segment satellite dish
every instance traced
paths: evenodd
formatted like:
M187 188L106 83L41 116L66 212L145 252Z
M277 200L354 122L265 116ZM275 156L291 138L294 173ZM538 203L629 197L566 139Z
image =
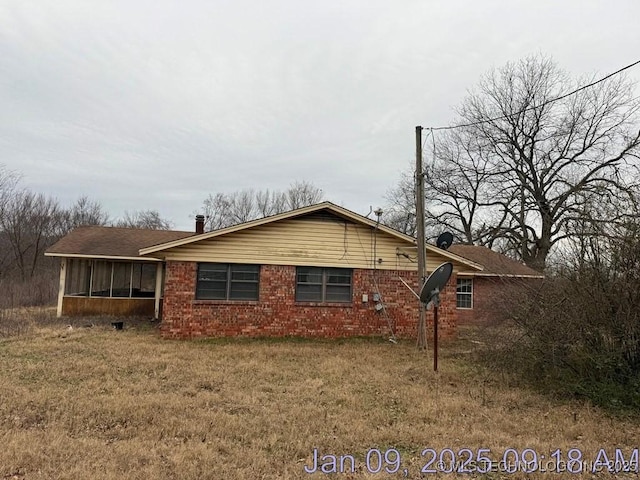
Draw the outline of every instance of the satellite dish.
M453 266L451 262L445 262L438 267L432 272L424 284L420 292L420 301L427 304L437 297L448 281L453 271Z
M428 278L421 289L420 294L420 299L425 305L433 301L434 311L434 319L433 323L434 331L433 337L434 347L434 371L437 371L438 347L438 308L440 297L440 292L444 287L448 281L453 271L453 266L451 262L445 262L435 269Z
M442 232L444 233L440 234L436 241L436 243L437 247L446 250L452 245L454 238L452 233L448 232Z

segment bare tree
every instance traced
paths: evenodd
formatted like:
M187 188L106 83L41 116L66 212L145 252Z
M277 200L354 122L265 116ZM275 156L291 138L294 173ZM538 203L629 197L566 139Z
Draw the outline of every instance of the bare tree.
M109 224L109 217L99 202L90 200L88 196L80 196L71 207L62 212L61 233L66 233L71 230L80 226L95 225L103 226Z
M259 217L265 217L286 211L287 209L287 197L286 193L277 191L273 192L267 190L255 192L256 208L257 208Z
M19 185L20 176L0 166L0 289L3 293L0 299L0 305L5 306L30 305L40 305L51 301L57 290L58 263L53 259L44 257L44 250L75 226L88 223L105 223L106 215L96 203L82 196L70 209L62 209L56 200L42 194L35 193Z
M493 169L489 160L490 156L478 138L460 130L454 130L446 133L438 143L434 143L433 159L425 165L425 196L429 208L426 214L428 223L450 231L463 243L472 244L480 244L492 247L498 233L496 226L502 226L505 220L505 213L493 208L504 203L505 199L498 199L501 186L493 181Z
M13 172L5 168L4 165L0 165L0 278L6 276L7 269L13 262L13 252L11 246L8 241L7 235L2 231L2 227L8 215L8 205L14 194L18 180L18 176Z
M4 213L6 205L11 198L16 188L18 183L19 177L16 173L7 169L4 165L0 165L0 217Z
M239 192L230 198L231 204L229 214L230 212L234 224L240 224L251 220L257 218L258 213L256 208L255 193L253 190L245 190Z
M229 198L229 195L221 193L217 193L214 195L210 194L203 202L203 212L205 216L205 229L209 231L216 230L233 225L232 221L229 214L232 203Z
M204 200L203 207L205 218L205 229L209 231L227 227L238 224L314 204L322 201L323 195L322 190L305 181L301 182L294 182L285 192L264 190L265 191L246 190L238 191L228 194L221 193L211 194Z
M589 212L589 218L597 222L605 221L604 211L599 208L603 202L626 195L637 177L636 161L639 153L640 135L638 128L639 100L633 95L633 84L623 76L614 76L582 90L576 86L594 82L588 79L573 81L549 58L533 56L493 71L483 77L476 90L465 99L459 109L459 125L465 125L438 139L438 162L428 178L430 187L439 194L439 200L427 199L430 208L442 225L455 230L464 241L491 245L496 242L537 270L544 270L549 253L557 243L575 235L572 227L577 219L585 217L585 198L590 198L595 209ZM573 95L563 95L569 90L577 90Z
M401 173L401 178L397 186L386 193L385 198L388 203L384 209L385 213L381 220L386 225L408 235L416 236L416 202L415 197L416 193L415 172L408 173L407 171Z
M173 226L172 222L162 218L158 211L154 210L141 210L143 211L126 212L122 218L117 220L113 226L129 228L138 228L160 230L170 230Z
M291 210L318 203L322 200L323 196L322 190L314 186L310 183L306 181L297 181L292 183L286 191L287 207Z
M632 178L630 159L637 158L640 141L637 119L640 103L633 96L632 86L623 76L615 77L555 102L569 85L577 86L549 58L531 57L515 64L509 64L498 72L492 72L481 81L479 91L465 100L460 111L463 121L476 124L468 130L482 141L494 185L501 189L494 189L496 200L506 215L500 234L528 265L543 271L549 251L557 242L573 234L567 227L571 220L582 213L582 198L594 195L601 201L629 190L628 179ZM597 209L591 213L594 220L599 217Z
M451 231L460 243L479 244L492 247L496 239L496 230L493 225L502 225L502 220L496 218L497 211L489 207L495 206L491 189L486 181L490 176L482 164L482 160L469 154L469 146L460 146L454 140L437 146L438 155L432 157L424 168L426 209L425 214L426 238L431 241L444 231ZM386 194L387 205L383 223L408 235L416 236L415 199L415 172L401 174L400 182Z
M41 194L36 194L27 190L16 190L6 202L0 220L0 234L2 238L2 243L10 249L10 267L18 271L22 281L34 276L38 266L43 260L44 250L58 237L61 216L58 202Z

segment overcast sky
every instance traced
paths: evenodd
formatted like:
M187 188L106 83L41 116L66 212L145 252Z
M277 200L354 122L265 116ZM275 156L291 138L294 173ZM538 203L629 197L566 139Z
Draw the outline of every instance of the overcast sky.
M245 0L0 0L0 164L23 175L23 185L69 204L82 194L98 201L116 218L126 210L154 209L174 222L176 228L192 229L192 216L209 193L250 189L284 190L294 180L306 180L323 189L326 199L362 214L385 203L384 196L414 160L414 127L448 125L456 119L453 110L487 70L535 53L550 55L573 76L610 73L640 58L640 0L481 0L312 1L298 0L249 1ZM629 78L640 79L640 66L628 71Z

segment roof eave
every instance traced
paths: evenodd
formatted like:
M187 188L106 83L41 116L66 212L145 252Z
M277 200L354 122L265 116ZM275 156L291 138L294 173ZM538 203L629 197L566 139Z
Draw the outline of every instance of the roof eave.
M521 274L502 274L494 273L486 272L488 273L478 272L460 272L457 276L466 276L489 277L515 278L539 279L543 279L546 277L543 275Z
M93 259L110 260L133 261L140 261L159 262L163 259L154 257L128 256L106 255L80 254L64 253L59 253L45 252L44 255L50 257L73 258Z

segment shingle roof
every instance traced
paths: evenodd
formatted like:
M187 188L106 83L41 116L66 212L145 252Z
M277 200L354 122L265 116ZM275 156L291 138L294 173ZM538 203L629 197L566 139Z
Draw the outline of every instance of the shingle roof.
M543 274L504 255L482 246L455 244L450 247L449 251L480 264L485 268L482 272L477 273L477 275L507 276L537 277L542 278Z
M75 229L46 250L45 255L54 256L89 256L112 257L125 257L132 258L140 256L138 251L142 248L164 243L194 235L194 232L109 227L93 226L86 226Z

